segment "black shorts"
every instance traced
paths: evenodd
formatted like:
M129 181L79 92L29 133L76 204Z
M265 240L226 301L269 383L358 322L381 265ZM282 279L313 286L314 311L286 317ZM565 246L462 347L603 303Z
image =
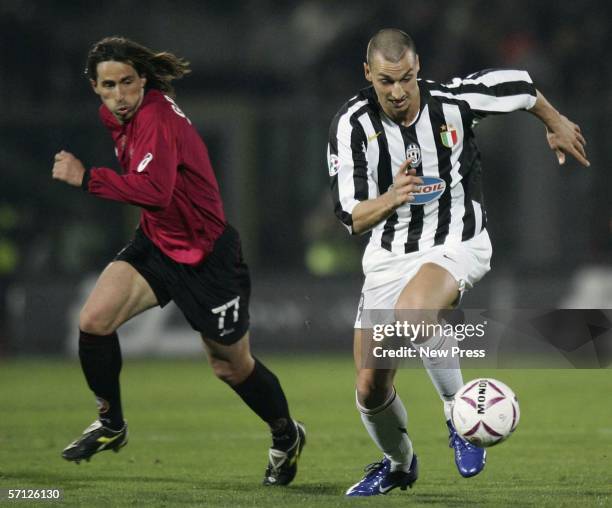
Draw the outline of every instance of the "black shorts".
M176 262L167 256L138 228L133 239L115 258L130 264L144 277L154 292L161 308L172 299L183 313L193 329L202 333L207 338L226 345L232 344L239 340L249 329L249 317L250 279L248 267L243 260L239 234L229 223L222 234L215 242L213 250L199 265L194 267Z

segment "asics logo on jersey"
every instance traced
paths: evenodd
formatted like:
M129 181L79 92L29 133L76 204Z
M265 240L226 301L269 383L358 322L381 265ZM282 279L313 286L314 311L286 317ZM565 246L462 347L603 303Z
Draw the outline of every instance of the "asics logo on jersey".
M446 189L446 182L440 178L432 177L422 176L423 184L418 186L416 191L413 194L415 200L410 203L412 205L421 205L429 203L438 199Z
M139 164L136 171L140 173L141 172L143 172L146 167L151 161L153 157L152 153L148 152L144 157Z

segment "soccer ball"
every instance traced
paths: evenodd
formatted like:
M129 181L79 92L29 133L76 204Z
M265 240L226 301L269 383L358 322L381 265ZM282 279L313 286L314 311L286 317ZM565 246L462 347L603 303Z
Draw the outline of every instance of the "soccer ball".
M479 447L488 447L498 444L510 436L517 427L520 416L520 411L517 398L513 391L504 383L494 379L483 378L471 380L467 383L456 393L451 411L452 422L458 434L468 442Z

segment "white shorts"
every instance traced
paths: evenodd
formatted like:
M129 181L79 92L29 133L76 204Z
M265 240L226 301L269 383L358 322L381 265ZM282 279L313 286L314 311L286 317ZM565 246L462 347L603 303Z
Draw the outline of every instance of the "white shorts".
M446 269L456 279L460 294L469 289L489 271L492 248L488 233L485 228L478 236L458 244L436 246L427 250L398 255L368 243L362 261L365 278L354 328L361 328L361 316L363 309L373 310L378 309L394 309L401 292L422 266L427 263L434 263Z

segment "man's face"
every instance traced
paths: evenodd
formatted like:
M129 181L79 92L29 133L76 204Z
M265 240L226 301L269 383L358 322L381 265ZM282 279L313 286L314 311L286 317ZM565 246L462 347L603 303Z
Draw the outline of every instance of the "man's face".
M140 77L134 67L124 62L112 61L100 62L97 66L97 80L91 80L91 82L94 92L99 95L105 106L110 110L120 123L124 123L130 119L135 113L140 105L144 96L144 90L146 78Z
M385 112L392 118L402 120L411 107L415 107L414 101L419 98L419 91L417 81L417 75L420 69L418 56L412 50L407 50L399 61L395 63L386 60L380 52L374 52L370 63L364 63L365 78L373 85L379 102Z

